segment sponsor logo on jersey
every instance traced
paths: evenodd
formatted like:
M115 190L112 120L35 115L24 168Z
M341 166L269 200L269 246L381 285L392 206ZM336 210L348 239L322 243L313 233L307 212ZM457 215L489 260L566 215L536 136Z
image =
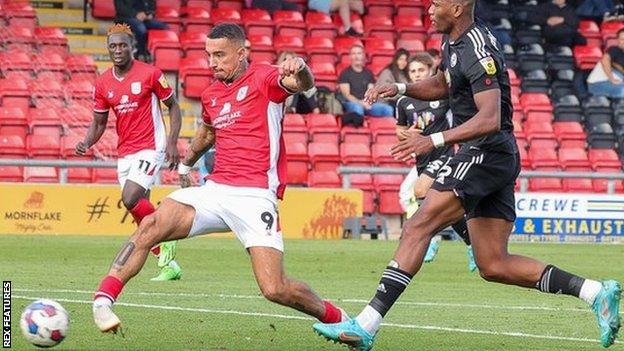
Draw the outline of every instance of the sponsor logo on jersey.
M413 110L415 108L413 104L410 103L406 108L406 110Z
M211 98L211 107L215 107L217 102L217 99L215 98Z
M125 104L128 103L129 99L130 98L126 95L122 95L122 96L119 103L121 104Z
M135 82L131 83L131 92L136 95L140 94L141 90L141 83L139 82Z
M238 90L236 98L237 101L242 101L246 97L248 89L248 86L243 86Z
M431 108L435 109L439 107L440 106L440 102L438 101L430 101L430 103L429 104Z
M169 87L168 84L166 77L165 78L164 74L161 74L161 75L158 81L162 87L162 88L167 89Z
M485 72L489 75L493 75L497 73L496 65L494 59L490 56L486 56L488 57L483 58L479 61L485 70Z
M108 97L109 99L113 98L114 94L114 92L112 91L108 91Z
M226 102L223 107L221 111L220 110L219 115L224 115L230 113L231 109L231 104L228 102Z
M455 67L457 63L457 57L456 53L453 53L451 56L450 61L450 65L451 67Z

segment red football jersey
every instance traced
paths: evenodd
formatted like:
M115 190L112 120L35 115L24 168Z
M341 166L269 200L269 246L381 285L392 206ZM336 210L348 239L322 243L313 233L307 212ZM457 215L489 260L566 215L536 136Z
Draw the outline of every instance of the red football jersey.
M94 112L105 112L112 108L116 116L116 128L118 136L118 156L122 157L146 149L159 150L166 150L166 132L159 101L168 99L174 92L168 84L166 78L158 68L134 59L131 69L121 78L116 76L112 67L97 78L95 86L95 101Z
M281 85L277 67L264 64L251 64L243 75L230 84L215 80L202 94L203 121L214 127L216 136L216 151L214 171L206 178L218 183L242 187L266 188L275 193L281 199L285 188L286 162L284 142L282 136L283 103L290 93Z

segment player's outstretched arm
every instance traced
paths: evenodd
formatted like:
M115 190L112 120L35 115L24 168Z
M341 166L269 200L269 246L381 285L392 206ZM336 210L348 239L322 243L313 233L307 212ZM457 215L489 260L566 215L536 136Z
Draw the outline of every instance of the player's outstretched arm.
M76 145L75 150L76 155L85 155L88 149L92 146L97 143L103 134L105 132L109 113L108 111L104 112L94 112L94 117L90 125L84 140Z
M311 71L302 58L296 57L287 59L278 66L282 86L292 92L299 92L306 91L314 87L314 78Z
M177 101L173 95L167 99L162 102L168 107L170 119L170 132L167 141L166 156L166 160L170 162L169 169L172 170L176 168L179 162L179 156L177 148L177 142L181 127L181 113L179 105Z
M414 152L417 156L422 155L431 151L436 147L455 144L467 141L498 132L501 126L501 113L500 109L501 101L501 96L500 89L491 89L474 94L475 103L478 111L473 118L468 119L465 123L440 133L435 133L429 136L423 136L416 132L408 131L409 135L402 141L392 147L391 153L396 159L406 161L410 159Z
M367 90L364 100L368 103L371 104L375 103L379 98L391 98L397 95L405 95L416 99L430 101L443 99L448 97L448 86L442 72L439 72L433 76L414 83L404 84L384 84L375 86Z
M215 139L215 135L214 128L210 125L202 123L199 127L191 142L190 146L183 161L179 164L178 171L182 188L187 187L192 185L190 178L188 175L189 171L202 155L206 153L214 143Z

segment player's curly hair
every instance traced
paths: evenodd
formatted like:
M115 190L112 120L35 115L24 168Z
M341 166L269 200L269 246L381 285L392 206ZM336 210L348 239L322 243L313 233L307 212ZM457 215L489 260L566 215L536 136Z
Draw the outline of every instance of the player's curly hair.
M132 38L134 38L133 32L132 31L129 25L125 23L116 23L109 27L107 32L107 36L109 36L113 34L119 34L121 33L126 34Z

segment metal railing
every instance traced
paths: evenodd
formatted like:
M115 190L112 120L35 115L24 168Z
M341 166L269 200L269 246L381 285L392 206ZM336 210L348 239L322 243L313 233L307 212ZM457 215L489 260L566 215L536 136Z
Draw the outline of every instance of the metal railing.
M68 172L68 168L78 167L99 168L117 168L117 161L94 161L78 160L74 161L62 160L44 160L22 159L0 159L0 166L6 166L49 167L55 167L60 168L59 181L61 184L67 183Z
M578 178L607 179L607 193L611 194L615 193L615 184L616 180L624 180L624 172L620 173L581 172L566 172L544 171L522 171L519 176L520 180L520 192L527 192L528 188L528 178ZM361 167L339 166L338 173L342 175L342 184L343 188L351 188L351 183L350 174L408 174L411 168L391 168L369 167Z

